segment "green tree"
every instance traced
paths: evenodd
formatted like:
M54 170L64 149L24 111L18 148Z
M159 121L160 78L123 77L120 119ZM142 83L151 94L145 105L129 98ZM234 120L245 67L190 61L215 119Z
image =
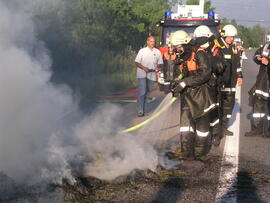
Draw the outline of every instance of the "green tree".
M206 0L204 4L204 12L206 13L210 11L214 11L215 9L216 8L212 7L211 0ZM199 5L199 0L187 0L186 3L188 5Z
M114 0L110 1L104 0L79 0L79 8L81 15L80 20L73 32L74 40L82 49L87 48L91 44L95 47L99 47L107 49L121 50L128 45L137 48L142 45L146 37L149 33L157 35L156 23L161 19L164 13L170 7L168 2L161 0L151 0L146 2L142 0L135 0L131 1L127 0ZM88 46L84 47L86 43Z
M264 44L264 38L267 32L267 29L266 28L261 26L261 25L258 24L250 28L249 37L252 43L251 42L250 47L258 47L263 44Z

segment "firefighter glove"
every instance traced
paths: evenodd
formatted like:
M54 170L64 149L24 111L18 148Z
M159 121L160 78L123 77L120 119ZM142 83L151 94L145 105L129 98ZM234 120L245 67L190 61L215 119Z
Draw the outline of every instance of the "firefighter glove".
M175 80L171 82L170 85L170 91L172 92L173 96L179 96L179 92L180 93L185 89L186 85L184 81L182 80Z

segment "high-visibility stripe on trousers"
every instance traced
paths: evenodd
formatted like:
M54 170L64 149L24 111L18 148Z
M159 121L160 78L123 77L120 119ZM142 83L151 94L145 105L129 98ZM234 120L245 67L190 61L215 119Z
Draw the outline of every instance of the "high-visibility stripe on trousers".
M181 105L180 123L181 145L181 150L184 156L188 157L201 156L207 154L209 149L211 148L209 146L210 142L209 143L210 136L210 129L209 114L207 114L197 119L193 119L191 115L190 108L189 110L188 106L183 103Z
M263 118L265 115L265 113L254 113L252 114L253 118Z
M222 117L222 123L223 127L226 127L230 118L232 117L232 114L235 103L235 92L228 93L226 92L222 92L221 97L221 106L220 106Z
M220 121L219 119L215 120L214 122L210 123L210 126L213 127L221 122Z
M265 92L261 90L256 89L255 92L256 94L261 95L265 97L269 97L269 95L270 97L269 92Z
M266 126L263 125L267 124L264 122L264 119L267 119L268 123L268 127L270 130L269 126L270 122L270 114L267 115L265 112L265 104L267 104L268 108L268 112L270 108L270 103L269 99L267 100L265 100L258 96L254 96L253 105L253 112L251 122L251 129L254 130L261 131L264 129L266 129Z

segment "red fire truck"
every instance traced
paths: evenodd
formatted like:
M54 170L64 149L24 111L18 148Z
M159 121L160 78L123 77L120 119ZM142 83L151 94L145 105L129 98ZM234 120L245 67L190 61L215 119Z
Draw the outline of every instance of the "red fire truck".
M192 36L194 31L198 26L202 25L206 25L211 29L212 33L217 34L220 28L220 21L219 17L215 12L211 11L204 15L204 0L200 0L200 5L177 5L172 8L172 10L165 13L164 19L161 20L158 25L160 26L160 40L159 49L163 56L168 51L168 47L170 43L170 36L175 32L179 30L183 30ZM163 86L168 86L169 84L168 80L165 75L170 75L170 73L166 74L162 73L162 72L158 74L158 82L162 91ZM171 72L170 68L165 67L164 69Z

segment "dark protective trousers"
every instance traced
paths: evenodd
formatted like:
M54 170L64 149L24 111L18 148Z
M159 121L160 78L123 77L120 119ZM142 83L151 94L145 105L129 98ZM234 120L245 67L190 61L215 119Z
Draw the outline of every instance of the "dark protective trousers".
M210 151L211 143L210 125L209 118L209 114L207 114L197 119L193 119L191 115L189 107L183 102L183 99L181 99L181 104L180 123L181 145L181 149L183 156L183 158L200 157L205 155Z
M209 113L210 119L210 131L213 137L217 136L221 136L222 132L222 128L221 123L222 118L221 118L219 110L219 106L213 110Z
M222 119L222 115L220 106L221 102L221 92L217 87L213 87L213 91L215 92L216 99L215 97L217 107L209 113L210 117L210 131L212 135L212 137L218 137L222 136Z
M266 130L267 130L267 126L263 125L266 124L265 119L267 119L268 127L270 130L270 112L269 114L270 106L270 99L266 100L262 99L261 97L255 96L254 95L253 106L253 112L251 120L251 130L254 130L260 133L263 133L265 129ZM267 105L268 110L265 108L266 106ZM267 113L266 114L266 109L269 112Z
M232 116L233 109L235 104L235 92L222 92L221 95L221 101L220 108L222 116L222 126L223 128L227 128L228 122Z

